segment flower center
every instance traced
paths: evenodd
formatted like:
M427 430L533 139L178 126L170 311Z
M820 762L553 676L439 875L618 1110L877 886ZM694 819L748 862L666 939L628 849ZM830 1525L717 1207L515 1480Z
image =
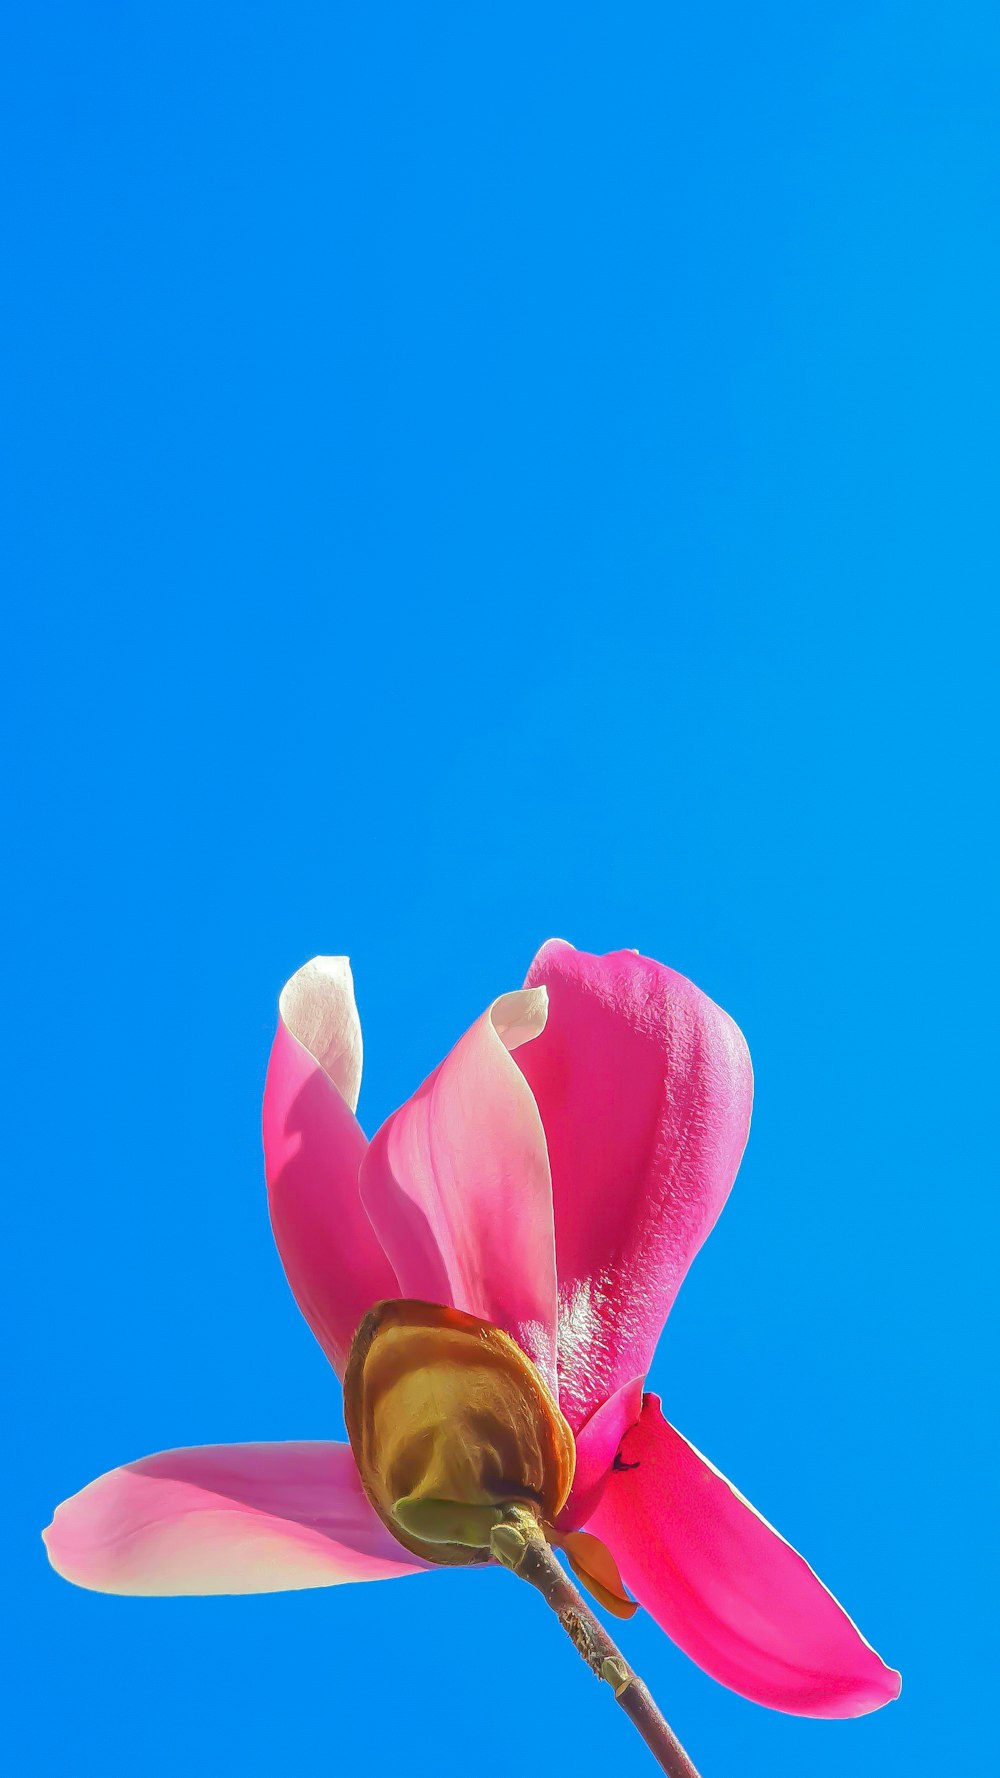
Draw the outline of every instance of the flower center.
M345 1418L352 1449L367 1496L382 1520L406 1548L432 1562L457 1565L488 1561L490 1532L512 1506L527 1508L543 1523L553 1522L569 1495L576 1463L573 1435L537 1369L510 1337L488 1323L454 1309L415 1301L395 1300L380 1304L363 1319L353 1343L344 1380Z

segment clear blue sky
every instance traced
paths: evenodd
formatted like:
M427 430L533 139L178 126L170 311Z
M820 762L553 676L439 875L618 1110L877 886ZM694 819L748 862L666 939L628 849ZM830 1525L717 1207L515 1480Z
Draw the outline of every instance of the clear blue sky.
M739 1019L756 1060L758 1100L748 1155L728 1209L685 1286L652 1375L672 1418L808 1556L905 1681L901 1703L854 1725L775 1716L723 1692L639 1616L623 1640L709 1778L836 1778L983 1766L993 1742L995 1598L983 1570L996 1525L985 1482L994 1321L991 954L986 703L997 695L984 633L997 593L997 11L983 4L662 5L33 4L7 6L3 30L6 692L14 759L5 872L6 1350L13 1363L5 1608L11 1770L43 1778L295 1773L639 1772L645 1755L536 1602L501 1573L243 1601L120 1601L75 1592L48 1572L37 1535L55 1502L113 1463L179 1443L339 1434L336 1387L288 1292L267 1230L258 1109L279 986L313 952L351 952L368 1045L361 1117L372 1130L552 931L592 950L634 945L688 973ZM511 1666L546 1677L510 1704Z

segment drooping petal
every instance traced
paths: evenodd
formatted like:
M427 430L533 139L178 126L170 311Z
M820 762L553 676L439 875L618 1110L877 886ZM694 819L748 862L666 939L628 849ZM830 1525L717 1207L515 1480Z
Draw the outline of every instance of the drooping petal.
M347 958L316 958L290 979L279 1002L279 1023L268 1068L263 1111L265 1161L272 1228L289 1284L305 1317L341 1378L355 1329L372 1303L398 1294L394 1273L380 1246L360 1199L359 1170L367 1143L354 1115L361 1074L361 1034Z
M638 1422L625 1438L619 1459L588 1528L606 1542L615 1556L627 1587L680 1647L713 1677L753 1701L791 1713L816 1717L850 1717L872 1711L899 1695L900 1675L886 1666L808 1565L724 1477L663 1418L657 1396L648 1395Z
M554 1381L555 1273L551 1184L544 1135L534 1099L510 1052L535 1040L546 1022L545 990L521 991L501 997L481 1016L424 1084L384 1125L373 1140L362 1166L362 1198L398 1278L400 1295L450 1306L487 1320L511 1335L536 1363L548 1381Z
M534 1095L545 1130L552 1174L559 1290L559 1377L561 1405L575 1432L623 1384L647 1372L658 1337L684 1275L719 1214L734 1178L748 1134L753 1078L746 1044L733 1021L686 978L631 951L595 957L556 939L543 946L529 970L526 984L547 986L551 1008L544 1033L516 1056Z
M381 1523L365 1497L349 1446L325 1441L200 1447L169 1451L111 1470L58 1507L43 1539L56 1572L78 1585L102 1592L136 1595L243 1594L328 1586L350 1581L383 1579L420 1571L426 1566L402 1548Z

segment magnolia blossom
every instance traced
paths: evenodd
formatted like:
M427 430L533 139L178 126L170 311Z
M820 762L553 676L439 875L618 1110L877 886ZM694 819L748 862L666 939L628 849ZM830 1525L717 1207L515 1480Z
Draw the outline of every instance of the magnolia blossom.
M530 1511L601 1603L624 1617L640 1604L705 1671L746 1697L781 1710L825 1718L858 1715L897 1697L900 1684L798 1553L667 1419L643 1383L678 1288L728 1196L747 1138L753 1094L749 1054L736 1024L687 979L630 951L595 957L553 940L538 953L523 988L497 998L369 1144L355 1117L362 1067L361 1034L347 959L319 957L285 986L264 1099L264 1143L272 1225L290 1287L344 1388L349 1441L217 1446L170 1451L111 1470L59 1508L45 1536L52 1565L72 1582L104 1592L145 1595L267 1592L426 1573L434 1567L490 1561L490 1531L511 1504Z

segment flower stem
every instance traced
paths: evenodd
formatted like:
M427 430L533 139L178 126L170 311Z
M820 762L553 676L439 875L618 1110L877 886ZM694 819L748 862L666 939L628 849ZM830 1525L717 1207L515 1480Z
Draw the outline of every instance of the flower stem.
M490 1542L495 1559L537 1588L596 1677L612 1686L617 1703L633 1723L668 1778L698 1778L698 1772L657 1707L642 1680L635 1674L565 1571L537 1524L529 1515L514 1509L505 1523L496 1527Z

